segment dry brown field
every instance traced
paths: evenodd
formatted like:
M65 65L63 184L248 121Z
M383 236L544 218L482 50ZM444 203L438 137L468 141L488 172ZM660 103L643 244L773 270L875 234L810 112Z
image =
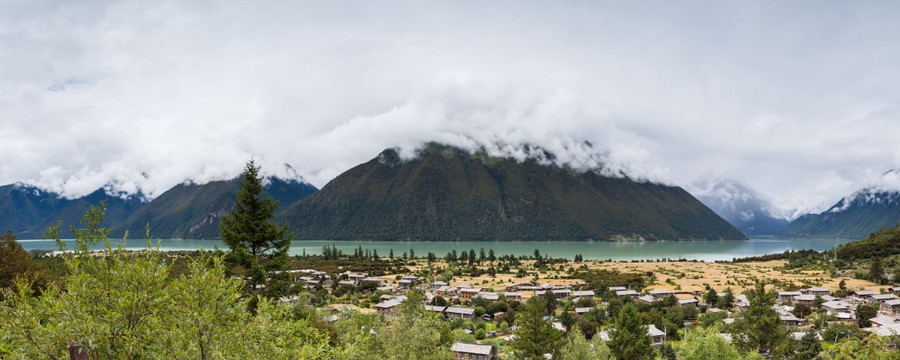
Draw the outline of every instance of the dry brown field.
M601 262L590 261L582 263L571 262L552 265L551 270L544 273L538 273L537 283L547 283L553 285L574 285L579 279L563 279L568 275L566 270L572 267L577 268L583 264L593 269L616 270L622 272L653 272L655 281L645 289L666 289L674 291L705 291L706 284L720 292L730 287L737 295L752 287L757 280L776 280L786 284L792 283L800 287L821 286L833 290L838 290L840 281L844 280L848 289L867 289L877 291L887 286L877 286L872 282L846 277L831 277L827 272L820 270L808 270L804 271L783 269L786 261L777 260L764 262L734 263L678 262ZM457 276L449 282L451 286L465 283L477 288L505 291L507 286L534 280L533 275L518 279L514 274L498 274L493 278L485 274L477 277ZM380 277L390 284L397 285L396 276L405 274L391 274ZM420 260L409 270L421 270L427 268L427 262ZM523 267L533 274L533 261L522 261ZM434 269L446 268L446 262L439 260L433 264ZM527 298L532 294L524 291L523 296ZM485 269L489 266L485 263L481 268ZM557 270L562 265L563 271Z

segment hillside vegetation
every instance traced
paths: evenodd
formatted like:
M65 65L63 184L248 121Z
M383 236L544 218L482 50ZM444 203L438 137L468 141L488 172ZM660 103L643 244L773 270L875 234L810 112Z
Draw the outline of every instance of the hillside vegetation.
M290 223L296 239L358 240L635 240L741 239L746 237L681 188L599 175L593 172L579 172L569 168L542 164L532 158L523 162L479 154L474 155L457 148L431 143L421 150L415 159L401 160L396 150L388 149L372 160L351 169L334 179L321 190L300 202L280 216L279 220Z

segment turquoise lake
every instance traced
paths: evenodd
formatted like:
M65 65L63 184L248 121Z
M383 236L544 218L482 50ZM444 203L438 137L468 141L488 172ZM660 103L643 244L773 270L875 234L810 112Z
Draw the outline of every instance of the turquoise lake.
M412 249L418 257L424 257L429 251L435 253L438 257L442 257L452 250L459 252L473 249L478 253L482 247L487 251L492 248L498 256L509 254L516 255L533 255L535 248L543 255L548 255L552 257L572 259L576 254L580 254L587 260L654 260L663 258L697 260L710 262L750 256L780 253L789 250L813 249L818 251L830 249L836 245L852 241L851 239L799 239L753 238L748 240L706 241L617 242L478 242L470 241L448 242L392 241L293 241L290 251L291 255L309 254L314 255L321 254L322 247L334 245L346 254L352 254L354 249L360 247L377 251L379 256L387 257L392 249L396 258ZM197 240L159 239L160 250L210 250L216 248L225 249L223 242L218 240ZM54 241L36 240L18 240L26 250L57 250ZM142 239L129 239L125 245L126 249L138 250L146 248L146 241ZM71 240L67 240L69 249L72 249ZM122 240L113 240L114 244L119 244Z

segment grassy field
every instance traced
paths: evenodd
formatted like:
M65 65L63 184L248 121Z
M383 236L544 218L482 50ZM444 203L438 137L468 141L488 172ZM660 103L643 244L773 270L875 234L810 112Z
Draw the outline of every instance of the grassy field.
M534 269L533 261L523 261L521 267L528 270L529 275L525 277L517 277L513 274L498 274L494 278L486 274L477 277L463 276L455 276L449 282L452 287L463 283L485 289L492 288L496 291L502 291L510 285L534 280L537 274L537 282L555 285L574 285L579 279L568 279L568 269L585 265L592 269L616 270L622 272L653 273L653 281L646 289L666 289L676 291L705 291L706 284L720 292L730 287L737 295L752 287L757 280L778 282L778 288L782 289L792 284L798 287L822 286L834 290L838 290L840 281L844 279L847 289L869 289L877 292L886 286L878 286L871 282L847 277L831 277L826 270L793 270L783 269L786 262L781 260L762 262L735 263L675 262L599 262L591 261L580 263L571 262L551 265L549 271L539 272ZM437 275L448 265L442 259L432 264L433 274ZM428 268L425 261L417 261L414 266L407 266L410 273ZM390 284L397 285L396 277L408 273L387 275L380 277ZM524 297L528 298L531 294L525 292ZM486 269L487 263L479 268Z

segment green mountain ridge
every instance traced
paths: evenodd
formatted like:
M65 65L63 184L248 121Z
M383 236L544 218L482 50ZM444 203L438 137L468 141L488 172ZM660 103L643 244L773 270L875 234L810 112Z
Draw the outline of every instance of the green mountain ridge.
M220 239L219 230L219 223L221 215L233 208L239 186L240 178L228 180L214 181L204 184L182 183L168 190L142 208L136 211L126 220L114 226L112 235L121 237L127 231L134 235L143 236L148 223L150 235L155 238L190 239ZM282 204L281 211L318 190L310 184L271 177L265 180L263 195L274 199Z
M547 165L531 158L521 162L507 158L491 157L479 152L473 154L454 147L429 142L413 159L401 159L396 149L387 149L370 161L352 168L331 181L320 191L299 202L278 216L277 220L289 223L296 239L361 240L576 240L592 241L727 239L747 239L744 235L681 188L599 175L593 172L579 172L564 166Z
M789 237L809 237L862 239L881 229L891 227L900 223L900 193L896 192L871 189L865 189L839 201L827 210L818 214L807 214L796 219L781 231L780 236Z
M145 205L139 195L123 197L108 194L106 190L101 188L88 195L74 199L65 198L59 194L28 185L18 183L0 186L0 223L3 227L1 231L9 230L18 235L21 239L40 238L48 227L62 220L61 236L67 237L71 235L68 230L68 225L77 225L87 209L103 200L107 201L107 213L104 226L110 226L124 220L133 212Z

